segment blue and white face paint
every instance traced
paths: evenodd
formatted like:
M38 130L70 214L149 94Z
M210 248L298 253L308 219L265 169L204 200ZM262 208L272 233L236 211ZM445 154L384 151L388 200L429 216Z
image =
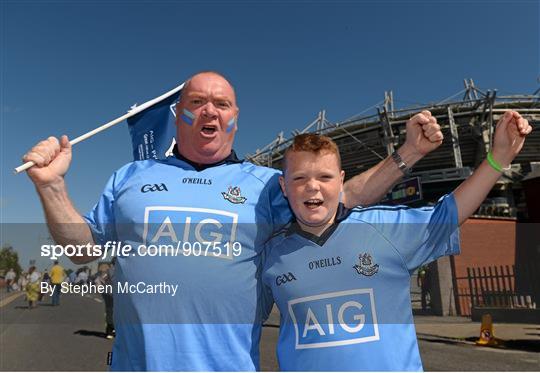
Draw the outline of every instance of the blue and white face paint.
M181 115L181 119L187 124L191 126L193 124L195 117L195 115L191 112L188 110L184 108L183 111L183 113Z
M184 108L182 111L181 118L187 125L192 126L196 117L195 114L188 110L188 109ZM236 117L235 115L227 124L226 133L229 133L235 128L236 124Z
M234 128L236 124L236 116L232 118L231 119L227 124L227 126L226 133L230 133Z

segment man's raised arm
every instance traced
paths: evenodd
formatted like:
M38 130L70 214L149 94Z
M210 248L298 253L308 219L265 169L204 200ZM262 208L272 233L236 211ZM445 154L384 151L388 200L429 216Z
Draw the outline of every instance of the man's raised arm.
M26 172L34 184L41 201L50 233L57 244L64 245L70 244L77 245L95 244L90 229L86 222L74 207L68 195L64 177L69 167L72 157L71 146L66 135L62 137L60 142L54 137L50 137L34 146L23 158L23 162L32 161L37 164ZM69 258L76 264L83 264L95 259L95 257L82 256L74 256Z
M346 182L344 186L344 194L343 201L346 207L351 208L357 206L364 206L376 203L382 199L393 185L403 177L404 173L398 166L398 162L390 156L368 170L354 177ZM442 144L443 136L436 118L428 111L422 111L411 118L406 125L406 141L397 151L403 163L409 168L430 152L434 150Z

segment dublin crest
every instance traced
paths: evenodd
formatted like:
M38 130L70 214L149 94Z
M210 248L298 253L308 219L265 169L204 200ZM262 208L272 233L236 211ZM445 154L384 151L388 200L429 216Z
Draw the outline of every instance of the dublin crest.
M367 276L371 276L378 272L379 266L378 264L373 264L373 260L371 255L367 253L364 253L359 255L359 263L353 266L353 268L358 272L356 273L361 274Z
M239 187L235 187L229 186L227 192L221 192L222 195L224 199L234 204L238 204L242 203L242 204L246 201L246 197L241 196L241 191Z

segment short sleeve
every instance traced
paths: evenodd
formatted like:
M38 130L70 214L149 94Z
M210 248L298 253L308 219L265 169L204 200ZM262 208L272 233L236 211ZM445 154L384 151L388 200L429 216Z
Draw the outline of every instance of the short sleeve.
M83 217L91 229L92 235L96 244L103 245L108 241L112 241L116 240L116 233L114 211L114 200L115 202L114 187L117 174L116 171L108 181L102 193L98 202L91 211L84 215Z
M262 253L262 267L263 269L260 283L262 288L261 293L260 302L262 310L261 314L263 322L267 320L272 310L274 303L274 299L271 287L267 283L268 277L267 279L268 260L272 246L272 240L269 240L264 246Z
M273 232L276 232L289 222L292 218L292 213L290 208L288 202L284 196L279 184L278 177L279 179L279 174L276 174L269 182L269 189L268 189L270 205L272 220L273 228Z
M385 212L385 218L383 218L382 230L384 235L396 249L403 259L409 271L413 271L420 266L435 260L442 256L460 254L460 241L457 206L453 193L442 197L435 206L414 209L404 207Z
M274 301L274 300L271 288L267 286L267 285L263 283L262 286L261 302L262 308L262 320L263 322L267 320L271 313L273 307Z
M271 236L289 222L292 218L292 213L286 200L281 190L278 179L280 174L276 171L266 182L262 191L261 196L256 207L256 221L259 234L257 242L260 244L266 243Z

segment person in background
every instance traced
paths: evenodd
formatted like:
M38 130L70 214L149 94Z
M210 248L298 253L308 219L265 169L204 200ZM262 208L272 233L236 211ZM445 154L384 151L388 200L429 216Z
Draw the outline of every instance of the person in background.
M41 282L46 282L44 283L50 284L50 277L48 272L47 269L44 269L44 272L41 279ZM41 302L45 294L44 293L40 291L39 298L38 296L38 301Z
M77 274L76 271L72 270L71 271L68 277L69 282L73 284L75 283L77 278Z
M26 291L26 286L28 282L28 273L26 272L22 272L17 281L18 286L19 290L24 291Z
M16 274L12 267L8 271L5 276L6 286L7 292L11 292L13 289L13 285L15 282Z
M51 285L55 285L53 294L52 295L52 306L59 306L60 304L61 284L64 280L65 274L64 268L60 265L58 261L55 261L53 266L51 269L50 281Z
M428 299L431 307L430 296L430 280L431 282L429 266L427 265L423 265L418 269L417 278L417 286L419 286L421 290L421 302L422 310L427 311Z
M107 339L111 339L114 338L115 332L113 313L113 294L106 292L102 292L101 295L104 301L105 307L105 315L106 327L105 334ZM96 285L113 285L114 271L114 265L117 257L114 257L108 267L100 269L94 281Z
M28 271L27 278L27 282L25 287L26 293L26 298L28 302L28 309L32 309L37 307L37 302L39 298L40 292L40 288L41 274L37 271L35 266L31 266Z
M88 274L86 270L86 267L83 267L78 270L76 281L76 284L81 285L87 284L88 280Z

